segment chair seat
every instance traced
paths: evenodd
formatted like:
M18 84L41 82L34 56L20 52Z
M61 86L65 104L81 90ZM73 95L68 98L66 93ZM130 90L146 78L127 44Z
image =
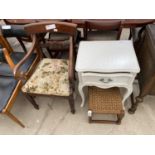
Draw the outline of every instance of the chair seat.
M16 80L12 77L6 77L0 76L0 111L1 113L3 109L4 109L8 102L18 82L17 80Z
M87 40L116 40L117 38L117 33L119 32L115 31L91 31L89 32L88 32L87 36Z
M22 91L25 93L37 94L40 95L40 94L44 95L48 95L65 96L69 96L70 94L69 84L68 71L68 60L62 59L52 59L46 58L41 61L40 62L32 76L30 78L22 88Z
M8 64L4 62L0 62L0 75L3 76L13 76L13 74ZM20 70L25 72L28 71L28 70L33 62L36 56L36 54L32 54L28 60L21 66ZM14 63L17 64L25 55L25 53L21 52L12 52L11 55L10 55Z

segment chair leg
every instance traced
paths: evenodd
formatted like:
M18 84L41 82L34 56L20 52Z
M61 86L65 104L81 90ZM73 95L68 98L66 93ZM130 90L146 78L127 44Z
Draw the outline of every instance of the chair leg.
M136 100L134 103L133 102L131 108L127 111L131 114L134 114L137 109L138 104L142 102L143 102L143 97L139 96L138 97L137 95Z
M129 34L130 32L128 40L131 40L132 36L131 28L130 27L130 31Z
M72 115L73 114L75 113L75 109L74 100L73 94L72 93L69 97L69 103Z
M25 53L27 53L27 50L24 44L20 38L18 36L17 39L22 47Z
M22 127L25 128L25 127L13 114L8 111L4 111L6 112L3 114L5 114L11 119Z
M36 103L32 96L31 96L28 94L24 94L24 95L34 107L35 109L39 110L39 105L37 104Z

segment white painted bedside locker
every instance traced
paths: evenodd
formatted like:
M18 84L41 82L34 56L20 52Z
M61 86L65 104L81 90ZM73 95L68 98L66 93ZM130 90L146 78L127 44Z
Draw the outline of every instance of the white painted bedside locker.
M136 55L133 46L132 41L128 40L120 40L118 41L81 41L79 46L76 64L76 70L78 73L79 83L78 87L80 95L82 99L81 107L82 106L84 106L85 100L85 95L83 89L86 86L94 86L105 89L113 87L121 87L126 88L123 97L122 103L124 103L126 100L131 94L133 90L133 83L136 75L140 70Z

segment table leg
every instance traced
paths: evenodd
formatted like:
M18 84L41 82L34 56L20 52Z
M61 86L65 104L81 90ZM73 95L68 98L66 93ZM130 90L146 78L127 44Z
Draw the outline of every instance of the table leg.
M142 102L143 102L143 97L141 96L137 96L136 99L136 101L132 103L131 108L127 111L131 114L134 114L137 109L138 104Z
M80 94L82 100L81 107L83 107L85 102L85 97L83 87L85 86L79 85L78 90L79 90L79 94Z
M127 87L123 87L126 88L126 91L124 95L123 94L123 98L122 102L124 104L127 99L131 94L133 90L133 87L131 86Z

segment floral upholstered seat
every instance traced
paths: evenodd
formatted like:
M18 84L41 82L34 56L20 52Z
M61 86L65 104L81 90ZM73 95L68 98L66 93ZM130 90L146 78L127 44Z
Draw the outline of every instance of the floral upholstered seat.
M22 90L25 93L39 94L48 95L67 96L71 95L70 94L69 84L68 67L68 60L62 59L54 59L44 58L39 64L33 74L23 87Z

